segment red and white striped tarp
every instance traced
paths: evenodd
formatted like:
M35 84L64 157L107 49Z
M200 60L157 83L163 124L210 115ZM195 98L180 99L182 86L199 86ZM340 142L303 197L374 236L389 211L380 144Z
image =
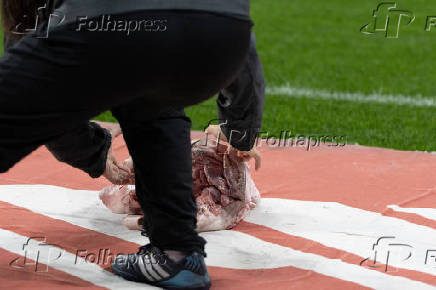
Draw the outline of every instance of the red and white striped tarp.
M263 145L263 168L258 172L253 172L253 176L262 196L261 204L240 224L232 230L206 233L201 234L207 239L208 264L214 289L356 289L365 288L388 289L436 289L436 155L419 152L403 152L349 145L344 147L320 146L307 151L303 148L269 148ZM146 285L125 281L110 272L110 256L119 253L136 252L137 248L148 241L138 233L126 230L122 224L122 217L109 212L99 201L98 191L109 184L104 179L92 180L83 173L57 162L44 148L40 148L9 172L0 176L0 289L149 289ZM118 138L113 146L119 158L126 158L128 154L122 139Z

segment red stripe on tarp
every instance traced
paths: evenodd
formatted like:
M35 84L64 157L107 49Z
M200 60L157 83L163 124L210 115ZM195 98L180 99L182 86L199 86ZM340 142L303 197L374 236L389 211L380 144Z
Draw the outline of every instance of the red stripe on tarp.
M436 204L436 193L421 196L423 192L436 188L436 155L423 152L409 152L349 145L345 147L330 147L326 146L314 147L309 151L299 148L292 147L282 148L273 148L263 145L259 148L263 156L262 169L257 172L252 170L253 178L263 197L313 201L338 202L348 206L376 212L382 212L390 205L403 205L407 201L407 206L421 208L428 207ZM103 178L92 179L84 173L65 164L59 162L42 146L5 174L0 175L0 184L45 184L85 190L99 190L111 184ZM129 156L123 139L119 137L114 142L114 151L121 161ZM193 136L198 137L201 133L193 131ZM412 199L418 195L419 199Z
M212 289L226 289L243 290L250 289L259 290L272 289L276 290L301 289L350 289L371 289L352 282L341 280L337 278L322 275L315 272L292 267L285 267L270 269L250 270L230 269L217 267L213 267L213 276L212 274L213 285Z
M397 212L392 209L389 209L382 213L385 216L392 217L408 221L408 222L424 226L431 228L436 229L436 221L434 220L428 219L419 215L412 213L401 212Z
M261 147L263 157L262 168L259 172L252 171L253 178L263 197L270 198L279 198L308 201L337 202L348 206L381 213L390 205L396 205L421 208L432 207L436 204L436 192L431 192L432 189L436 189L436 155L423 152L410 152L349 145L345 147L331 147L324 146L307 151L301 148L275 149Z

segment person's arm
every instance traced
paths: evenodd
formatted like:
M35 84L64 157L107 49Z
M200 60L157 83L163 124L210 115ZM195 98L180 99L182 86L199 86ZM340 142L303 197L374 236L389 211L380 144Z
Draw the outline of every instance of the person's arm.
M103 128L95 122L87 122L73 130L65 133L61 136L46 144L47 149L53 154L55 158L62 162L66 163L87 173L93 178L97 178L103 176L114 184L129 184L133 182L134 178L133 172L128 167L128 166L118 162L112 150L112 139L121 134L120 126L115 124L114 128L107 130Z
M220 92L217 100L218 110L218 115L222 132L232 146L241 151L250 151L253 147L258 134L261 129L265 96L265 82L262 65L256 49L256 40L253 32L252 36L249 53L247 60L242 71L230 86Z
M66 163L87 173L93 178L98 178L105 172L106 168L107 155L111 146L112 137L110 132L93 122L89 122L78 127L74 130L68 132L46 144L47 149L52 153L57 160Z

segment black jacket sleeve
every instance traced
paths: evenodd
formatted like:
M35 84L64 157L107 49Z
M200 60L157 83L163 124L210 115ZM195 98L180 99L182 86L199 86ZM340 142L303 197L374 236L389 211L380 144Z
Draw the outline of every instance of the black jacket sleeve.
M231 145L241 151L248 151L252 149L262 126L262 120L265 97L265 82L262 65L256 49L256 40L253 32L248 58L242 71L230 86L220 92L217 100L218 110L218 116L221 129Z
M106 168L107 155L111 144L112 138L110 133L95 122L89 122L78 127L74 130L68 132L45 145L52 154L53 154L55 158L74 167L82 170L89 174L93 178L98 178L103 174Z

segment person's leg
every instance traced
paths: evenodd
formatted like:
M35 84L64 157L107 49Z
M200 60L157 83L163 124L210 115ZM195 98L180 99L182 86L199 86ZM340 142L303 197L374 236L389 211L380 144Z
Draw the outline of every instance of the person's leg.
M119 255L112 265L113 271L127 279L137 281L145 281L150 284L162 287L174 287L180 289L209 289L210 281L203 257L205 241L196 232L196 205L192 190L192 169L190 135L190 122L179 114L162 117L159 112L149 111L148 96L113 110L115 116L119 118L133 161L136 174L137 194L145 213L146 227L152 244L142 247L137 254ZM184 17L189 23L190 30L200 32L187 37L183 43L176 44L168 43L168 47L178 47L177 51L172 52L165 49L150 59L151 67L161 66L157 69L161 78L155 80L155 85L163 88L155 94L155 99L160 99L164 105L170 99L174 107L183 107L209 97L218 90L228 85L242 66L248 48L250 33L240 33L237 28L228 27L224 17L212 17L199 26L202 16L192 14ZM158 261L162 252L174 257L174 250L185 252L188 256L174 265L174 261L164 259L165 263L143 263L146 256ZM168 26L172 33L183 35L187 30L180 31L169 21ZM215 34L206 33L209 24L217 30ZM182 69L174 74L171 70L175 66ZM215 87L214 91L207 91L210 87ZM218 34L219 26L222 30ZM153 65L156 60L159 64Z
M144 213L144 228L152 244L163 250L176 250L188 252L196 251L200 253L204 253L205 240L199 236L195 230L196 226L196 204L192 189L192 168L190 134L191 121L185 115L183 109L171 109L160 114L156 118L135 109L142 106L139 100L113 110L114 115L120 122L128 148L134 162L136 186L136 193Z
M66 137L65 133L74 135L77 139L70 142L63 142L68 146L67 151L76 151L71 156L72 165L78 167L92 175L101 175L101 170L104 166L95 161L103 158L104 153L110 143L110 137L100 126L87 122L90 118L99 112L111 107L110 102L105 103L97 99L93 100L86 94L90 81L85 67L87 63L86 53L87 49L80 34L65 31L65 33L54 33L50 39L41 39L30 35L17 42L15 46L8 49L5 54L0 60L0 172L5 172L21 159L39 146L59 138L63 141ZM69 159L67 155L62 155L60 150L60 158ZM60 143L53 146L59 148Z

